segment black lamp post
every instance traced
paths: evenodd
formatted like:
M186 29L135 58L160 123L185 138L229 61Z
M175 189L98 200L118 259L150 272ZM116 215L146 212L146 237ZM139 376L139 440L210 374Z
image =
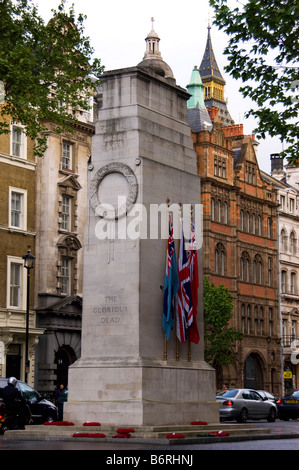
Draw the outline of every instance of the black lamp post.
M30 272L34 267L34 265L35 257L32 255L30 250L28 250L27 254L23 256L24 262L24 266L27 270L27 295L26 318L26 330L25 363L25 381L27 384L29 369L30 371L29 350L29 310L30 288Z

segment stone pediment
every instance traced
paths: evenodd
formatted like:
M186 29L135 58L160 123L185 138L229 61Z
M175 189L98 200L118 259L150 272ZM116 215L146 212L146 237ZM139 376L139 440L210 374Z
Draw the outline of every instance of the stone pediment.
M82 315L82 297L76 295L68 296L64 297L45 307L38 309L38 313L50 313L48 312L54 313L57 315L66 315L73 316Z
M72 235L64 235L59 238L57 245L60 249L65 249L67 252L71 253L73 251L77 251L82 248L82 245L76 236Z
M61 186L65 188L72 188L72 189L77 191L81 189L82 187L78 181L77 176L76 176L72 174L64 177L58 181L58 186Z

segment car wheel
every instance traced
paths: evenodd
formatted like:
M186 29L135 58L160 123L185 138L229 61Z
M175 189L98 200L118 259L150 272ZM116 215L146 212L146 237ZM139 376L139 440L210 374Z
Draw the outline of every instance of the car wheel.
M52 422L57 421L57 416L53 411L53 414L50 410L49 413L46 415L45 416L43 422Z
M237 422L242 423L246 423L248 418L248 412L246 408L243 408L240 413L239 417L237 418Z
M272 407L269 411L269 413L267 419L268 422L275 422L276 418L276 410L273 408Z

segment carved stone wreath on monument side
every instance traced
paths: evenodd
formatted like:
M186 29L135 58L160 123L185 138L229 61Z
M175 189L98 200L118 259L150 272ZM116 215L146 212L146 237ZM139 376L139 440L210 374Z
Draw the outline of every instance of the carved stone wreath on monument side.
M128 212L136 202L138 193L138 183L134 172L128 165L118 162L112 162L100 168L96 173L89 186L89 197L90 203L95 212L99 217L107 219L118 219ZM104 178L108 175L114 173L118 173L125 177L128 187L128 195L126 199L126 203L119 207L109 211L109 208L105 201L100 201L99 196L99 187Z

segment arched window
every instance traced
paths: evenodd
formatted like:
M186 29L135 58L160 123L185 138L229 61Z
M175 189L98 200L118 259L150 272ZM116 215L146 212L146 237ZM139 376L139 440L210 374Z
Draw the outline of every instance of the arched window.
M76 236L64 235L60 237L57 243L59 256L58 264L57 281L57 289L60 294L67 295L73 295L77 293L77 253L82 247L81 243Z
M268 285L271 286L272 286L272 258L270 257L268 257Z
M287 250L287 235L285 229L282 229L281 232L280 236L281 250L282 252L286 252Z
M262 236L260 235L262 235L262 218L259 214L258 217L258 235Z
M57 368L56 372L57 376L57 388L62 384L66 387L68 384L68 370L70 365L74 363L77 359L75 352L69 345L62 345L55 353L55 359L54 363L57 364Z
M256 284L262 284L262 260L260 256L261 255L256 255L253 262L253 282Z
M290 235L290 248L291 254L296 254L296 236L294 232L292 231Z
M228 206L227 202L224 202L223 211L223 223L227 224L228 222Z
M250 354L247 358L245 362L244 373L244 384L246 388L251 388L256 390L260 390L264 388L263 378L263 374L261 362L257 354Z
M259 332L258 326L259 326L258 312L258 308L256 305L254 308L254 333L256 336Z
M247 334L250 334L251 332L251 307L249 303L247 306L247 319L246 324Z
M224 275L225 273L225 250L224 246L220 243L219 242L216 246L215 251L215 271L217 274Z
M214 198L211 198L211 220L215 220L215 203Z
M241 257L240 272L241 270L240 275L242 281L249 282L250 278L249 270L250 266L250 260L249 256L247 252L243 252Z
M260 335L263 335L264 333L264 310L262 306L260 308Z
M287 289L286 282L286 272L287 271L283 270L281 272L281 293L286 293L286 287Z
M252 233L255 234L256 232L256 218L255 214L252 214Z
M241 307L241 330L243 334L247 331L245 331L246 329L246 321L245 308L245 304L242 304Z
M221 222L221 202L222 201L218 200L217 205L217 221L220 222Z
M267 222L267 234L268 238L271 238L272 236L272 221L271 217L268 217Z
M240 212L240 230L243 231L244 229L244 213L242 209Z
M245 231L249 233L250 231L250 216L249 212L246 212L245 227Z
M296 294L297 289L296 288L296 274L295 272L291 272L290 281L291 281L290 284L290 289L291 287L290 292L292 294Z

